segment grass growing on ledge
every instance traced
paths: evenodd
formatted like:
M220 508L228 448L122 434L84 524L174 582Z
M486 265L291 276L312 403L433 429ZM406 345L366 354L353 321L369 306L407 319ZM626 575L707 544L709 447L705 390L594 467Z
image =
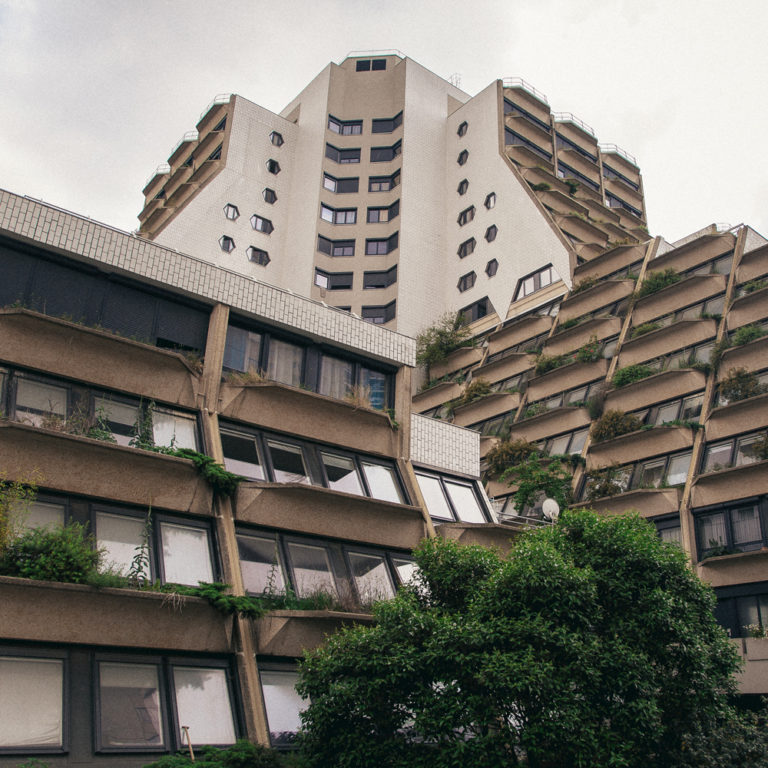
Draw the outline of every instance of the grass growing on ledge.
M643 422L638 417L620 410L611 410L606 412L592 425L591 434L595 442L600 442L639 430L643 426Z
M646 378L656 373L656 370L645 364L635 364L621 368L615 372L612 380L612 384L616 389Z
M650 295L676 283L681 280L681 277L674 269L670 268L663 271L651 272L643 281L637 294L638 298L641 298Z

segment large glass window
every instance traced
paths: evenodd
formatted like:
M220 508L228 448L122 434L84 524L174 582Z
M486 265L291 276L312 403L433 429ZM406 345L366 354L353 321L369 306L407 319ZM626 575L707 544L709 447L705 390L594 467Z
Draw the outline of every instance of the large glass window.
M221 440L225 458L224 463L227 470L252 480L265 480L266 476L262 460L259 453L258 442L254 437L246 434L241 434L228 430L221 430Z
M362 467L372 497L382 500L397 503L404 503L404 498L396 477L394 469L381 464L362 461Z
M309 484L310 480L307 471L301 446L271 439L267 439L267 445L269 450L275 483L300 483Z
M369 605L377 601L391 599L394 595L394 586L391 580L385 557L381 555L359 552L349 551L348 555L351 569L358 595L362 603Z
M355 462L352 458L321 451L320 454L327 479L329 488L363 496L364 492Z
M293 742L301 726L300 713L307 707L307 701L301 698L297 692L295 687L298 680L298 673L294 671L284 671L265 669L260 669L261 684L271 743L273 747L285 746Z
M336 596L337 592L331 568L328 552L325 547L297 543L290 541L287 545L293 576L293 583L298 597L306 597L324 593Z
M200 582L213 582L208 533L206 529L170 523L160 523L160 530L165 582L196 585Z
M300 386L302 379L302 368L304 351L303 347L273 338L270 341L269 358L267 366L267 374L270 379L296 387Z
M706 557L760 549L765 546L765 538L763 520L765 514L764 501L753 501L705 512L694 512L699 557L700 561Z
M17 421L37 426L51 426L58 423L63 424L67 416L68 392L67 388L18 376L17 381L15 413Z
M243 534L237 536L241 571L246 591L252 593L283 594L285 590L285 583L284 570L278 544L276 539Z
M768 436L764 430L734 437L726 441L708 444L705 450L701 473L716 471L727 468L747 465L765 460Z
M173 666L173 673L175 700L178 724L188 726L192 744L226 745L234 743L236 738L232 707L225 669L185 666ZM182 741L180 730L176 737Z
M473 481L466 481L443 475L421 471L416 471L416 477L430 516L438 520L456 520L473 523L487 523L487 517L484 504L480 500L479 492L476 485Z

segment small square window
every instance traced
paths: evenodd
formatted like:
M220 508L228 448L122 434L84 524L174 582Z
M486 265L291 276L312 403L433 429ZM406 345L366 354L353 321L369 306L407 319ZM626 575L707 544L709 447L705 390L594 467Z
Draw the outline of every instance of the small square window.
M266 164L268 172L274 175L278 175L281 169L279 163L273 159L269 159Z
M495 206L496 202L496 196L495 192L490 192L487 196L484 202L484 204L487 209L491 209Z
M468 125L467 121L463 121L458 127L457 132L458 137L462 137L466 135L468 129Z
M469 183L467 179L463 179L458 186L457 191L459 195L463 195L467 192Z
M356 63L356 71L359 72L366 71L370 71L371 67L371 60L358 60Z
M253 246L249 246L246 251L247 258L252 262L265 267L270 263L270 258L267 251L257 248Z
M485 235L485 239L489 242L494 241L498 233L498 229L495 225L491 225L486 231Z
M279 147L283 145L284 141L283 137L280 133L276 131L272 131L270 134L270 142L275 146Z
M250 220L251 225L254 230L261 232L265 234L270 234L274 229L272 222L270 220L254 214Z
M461 243L458 249L458 254L460 258L464 258L469 255L474 251L476 243L475 238L471 238Z
M229 253L233 251L236 247L233 238L223 235L219 240L219 244L222 251Z
M227 219L232 220L236 220L239 216L239 210L237 206L228 203L224 207L224 212Z
M493 259L488 262L486 266L485 271L488 277L492 277L496 275L498 268L498 261L495 259Z
M262 193L265 201L269 204L274 204L277 200L277 196L275 191L269 188L265 188Z
M476 278L476 274L473 270L472 272L466 274L461 277L460 278L457 285L459 291L463 292L473 287L475 283Z
M469 154L467 150L463 149L459 154L457 158L457 162L461 167L467 162Z
M372 67L371 67L373 71L380 71L386 69L386 59L374 59L372 62Z

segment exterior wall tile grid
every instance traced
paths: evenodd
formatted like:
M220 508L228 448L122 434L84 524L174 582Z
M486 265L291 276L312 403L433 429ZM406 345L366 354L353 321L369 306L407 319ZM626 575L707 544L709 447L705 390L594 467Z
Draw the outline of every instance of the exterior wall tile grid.
M477 432L416 414L411 414L411 460L416 464L423 464L437 469L480 477L479 456L480 436Z

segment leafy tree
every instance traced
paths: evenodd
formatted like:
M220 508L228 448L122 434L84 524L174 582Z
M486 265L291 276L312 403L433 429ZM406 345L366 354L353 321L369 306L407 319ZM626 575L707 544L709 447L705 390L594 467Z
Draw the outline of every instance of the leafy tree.
M731 706L738 656L713 617L714 594L694 575L681 548L660 541L651 525L636 516L604 519L589 511L565 511L558 524L521 536L505 561L491 550L430 539L414 552L419 569L416 582L376 608L377 624L346 629L304 659L299 692L312 700L303 717L302 747L310 768L432 768L526 766L530 768L574 768L590 766L621 768L766 767L766 740L755 723Z
M453 351L458 348L471 345L470 333L466 319L461 313L445 313L437 322L420 333L417 337L417 363L426 366L428 378L431 366L444 360Z

